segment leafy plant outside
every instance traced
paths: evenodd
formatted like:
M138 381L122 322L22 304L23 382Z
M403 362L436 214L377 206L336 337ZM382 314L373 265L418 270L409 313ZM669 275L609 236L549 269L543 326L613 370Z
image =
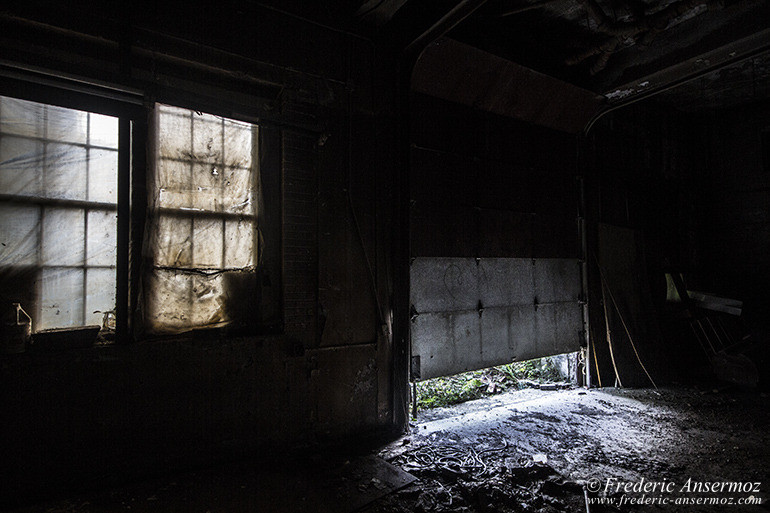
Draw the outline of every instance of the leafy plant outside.
M435 378L416 383L417 401L417 410L448 406L514 389L525 388L529 384L525 381L542 382L561 381L562 378L552 358L548 357L521 362L516 362L486 369L462 373L452 376Z

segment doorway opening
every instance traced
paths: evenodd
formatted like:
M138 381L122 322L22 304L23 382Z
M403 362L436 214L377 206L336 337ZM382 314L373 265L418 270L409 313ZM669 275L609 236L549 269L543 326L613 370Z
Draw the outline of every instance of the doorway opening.
M539 390L550 391L572 388L578 385L583 368L580 351L561 354L506 364L413 382L411 392L410 410L411 418L425 421L456 414L458 409L469 410L475 406L484 407L484 400L505 394L509 395L527 390ZM477 400L483 401L476 405L464 405Z

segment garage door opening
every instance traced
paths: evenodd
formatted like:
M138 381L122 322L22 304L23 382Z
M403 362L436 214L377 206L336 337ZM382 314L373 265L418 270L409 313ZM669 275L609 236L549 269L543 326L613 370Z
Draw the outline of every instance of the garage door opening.
M471 410L477 407L487 407L490 400L498 403L517 400L522 394L517 393L529 390L553 391L573 388L583 381L584 364L580 352L572 352L552 356L511 363L429 379L412 383L411 391L410 412L413 419L423 421L455 415L462 410ZM472 405L467 402L478 403Z

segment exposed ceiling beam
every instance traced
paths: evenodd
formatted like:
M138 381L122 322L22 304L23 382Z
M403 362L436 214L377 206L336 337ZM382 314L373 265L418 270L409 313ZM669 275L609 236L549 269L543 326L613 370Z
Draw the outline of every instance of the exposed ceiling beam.
M761 54L770 51L770 28L712 50L680 62L604 92L610 104L622 103L629 99L640 95L649 96L650 92L664 88L668 89L672 84L677 85L699 77L724 67Z
M604 94L608 101L606 107L596 114L587 124L583 132L587 134L599 119L609 113L650 98L729 66L755 57L770 52L770 29L768 29L722 47L697 57L689 59L643 78L614 89Z

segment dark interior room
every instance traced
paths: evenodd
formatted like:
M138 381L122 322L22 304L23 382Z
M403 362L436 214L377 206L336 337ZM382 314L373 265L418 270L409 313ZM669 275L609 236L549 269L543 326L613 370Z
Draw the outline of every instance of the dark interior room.
M760 512L770 510L770 28L770 1L758 0L225 0L215 3L8 0L0 8L0 510L14 512L541 512Z

